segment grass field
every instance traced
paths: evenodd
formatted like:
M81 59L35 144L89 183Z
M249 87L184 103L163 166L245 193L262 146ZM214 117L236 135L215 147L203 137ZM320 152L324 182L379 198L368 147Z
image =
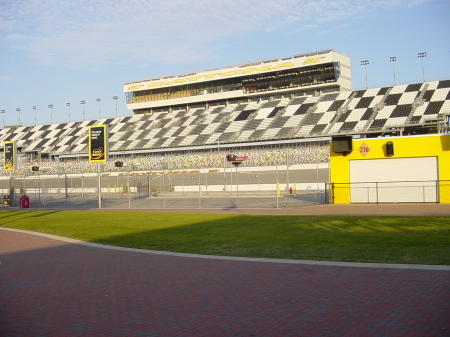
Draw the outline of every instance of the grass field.
M0 211L0 226L4 227L28 230L110 245L147 249L215 255L317 260L450 265L450 217L366 216L318 216L240 215L200 213L93 211Z

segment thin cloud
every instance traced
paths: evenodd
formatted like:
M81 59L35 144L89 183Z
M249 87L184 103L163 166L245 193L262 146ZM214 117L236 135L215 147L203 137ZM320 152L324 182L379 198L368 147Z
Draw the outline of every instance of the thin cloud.
M406 0L355 1L345 0L262 0L258 1L252 0L170 0L166 1L152 0L98 0L94 1L78 0L5 0L0 5L0 27L3 37L1 41L11 48L25 50L40 64L50 66L62 66L76 68L96 68L113 65L124 65L133 62L141 64L158 63L196 62L213 57L221 49L217 46L221 39L260 32L270 32L295 30L300 26L310 26L321 22L338 21L355 15L362 16L369 14L376 10L408 3Z

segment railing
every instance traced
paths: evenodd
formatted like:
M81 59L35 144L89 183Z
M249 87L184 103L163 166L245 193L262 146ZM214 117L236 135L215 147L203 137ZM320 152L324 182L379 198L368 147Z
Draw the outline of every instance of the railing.
M381 182L336 183L326 183L326 199L328 203L376 204L387 203L450 203L450 180L433 180L429 181L403 181Z

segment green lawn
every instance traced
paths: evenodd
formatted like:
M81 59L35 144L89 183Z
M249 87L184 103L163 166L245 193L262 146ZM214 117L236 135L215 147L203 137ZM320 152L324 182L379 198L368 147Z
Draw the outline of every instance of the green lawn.
M240 215L201 213L95 211L0 211L0 226L40 232L93 242L126 247L205 254L237 256L319 260L450 265L450 217L366 216L314 216Z

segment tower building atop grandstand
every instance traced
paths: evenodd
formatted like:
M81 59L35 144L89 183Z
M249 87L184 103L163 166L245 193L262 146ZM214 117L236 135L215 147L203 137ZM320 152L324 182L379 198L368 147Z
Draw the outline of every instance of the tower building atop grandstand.
M127 108L133 110L133 114L145 114L155 112L176 110L221 105L227 105L232 103L268 100L281 97L292 98L300 96L317 96L324 93L347 91L351 91L351 79L350 60L347 56L337 53L333 50L325 50L282 59L275 59L178 75L169 76L125 83L124 88L127 101Z

